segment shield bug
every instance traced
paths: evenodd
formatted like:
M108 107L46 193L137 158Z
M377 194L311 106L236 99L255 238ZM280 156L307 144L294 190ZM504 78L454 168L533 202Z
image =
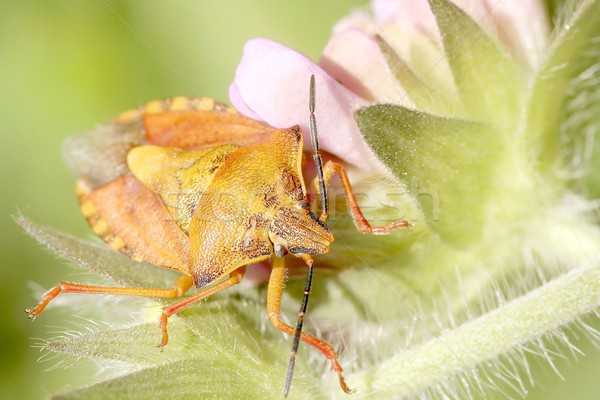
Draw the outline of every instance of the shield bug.
M197 293L164 307L158 323L162 334L161 348L168 344L167 322L170 316L190 305L240 282L248 265L273 259L267 291L267 315L276 328L295 337L285 385L285 396L289 392L296 354L300 340L317 349L330 361L344 392L351 392L344 379L336 352L328 343L301 331L312 283L313 255L327 253L334 237L325 224L328 214L327 186L335 172L341 179L351 215L360 233L385 234L394 229L411 225L406 221L398 221L387 226L372 227L363 215L357 203L344 167L332 160L323 165L319 151L315 115L315 83L312 75L310 84L309 105L311 138L317 175L312 184L320 199L322 212L319 217L312 213L302 172L303 137L299 126L277 129L240 115L234 109L207 98L190 99L181 97L149 103L142 107L128 111L92 131L69 138L65 144L66 161L77 177L77 187L81 211L94 232L114 249L135 259L180 272L182 276L169 288L138 288L94 286L64 281L47 292L37 307L25 311L34 319L59 293L94 293L179 298L193 286L200 289ZM289 253L302 259L308 268L305 290L296 328L284 323L280 316L285 274L284 256Z

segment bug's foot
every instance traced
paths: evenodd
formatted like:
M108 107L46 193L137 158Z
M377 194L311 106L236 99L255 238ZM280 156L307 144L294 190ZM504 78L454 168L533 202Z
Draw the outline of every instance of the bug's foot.
M30 320L34 320L36 318L37 314L36 312L35 314L35 309L29 308L25 310L25 312Z
M161 352L163 351L165 346L167 345L169 340L167 326L167 316L164 312L161 316L159 323L159 326L161 330L162 336L160 344L156 347L159 347Z
M352 393L356 392L356 390L348 387L342 374L338 374L338 377L340 385L343 391L347 394L352 394Z
M27 314L29 319L33 320L45 309L49 302L55 298L62 290L62 288L60 285L53 288L47 292L41 302L34 308L30 308L25 310Z
M29 308L25 310L25 311L27 315L30 320L33 320L43 311L50 300L51 299L45 299L39 304L34 308Z
M351 388L346 384L345 379L343 375L343 371L341 366L338 361L335 358L331 360L332 362L332 366L335 372L337 373L339 382L342 389L346 394L351 394L355 392L357 390Z
M163 352L165 347L166 347L168 340L168 335L165 335L163 334L161 342L157 345L157 349L158 347L160 351Z

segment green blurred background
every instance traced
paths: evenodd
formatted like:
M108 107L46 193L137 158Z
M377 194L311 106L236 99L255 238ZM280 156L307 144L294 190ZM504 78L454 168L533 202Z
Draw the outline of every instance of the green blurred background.
M47 289L62 279L74 279L74 270L52 256L23 234L10 217L20 210L33 220L85 238L91 235L78 210L73 183L61 160L61 143L68 134L88 129L122 111L150 100L179 95L203 95L227 101L227 91L246 40L255 37L269 37L316 59L326 42L334 22L367 2L362 0L325 2L313 0L298 2L263 1L244 2L172 1L140 1L51 1L0 2L0 130L2 195L0 199L0 298L2 307L0 337L0 399L40 399L68 386L77 387L93 382L95 368L92 362L83 360L70 367L46 370L57 365L57 360L39 362L38 338L48 338L77 323L72 310L52 309L32 324L22 311L36 303L32 282ZM546 367L536 373L538 386L532 390L529 399L592 399L600 367L600 355L588 342L581 342L582 351L591 354L570 368L563 362L557 362L567 382L562 382ZM85 316L94 315L91 309Z

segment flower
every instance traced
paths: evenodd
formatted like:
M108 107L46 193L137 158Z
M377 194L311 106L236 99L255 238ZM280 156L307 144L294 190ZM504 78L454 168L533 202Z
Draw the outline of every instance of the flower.
M415 397L426 391L440 390L440 382L465 379L477 382L484 363L501 363L498 357L516 355L533 342L545 349L542 339L562 337L555 328L571 324L600 305L598 296L577 311L559 303L547 309L549 288L585 296L599 289L597 284L586 286L574 276L584 274L589 282L598 280L599 226L584 212L594 207L582 190L574 190L570 182L579 181L568 158L579 161L585 176L596 175L589 165L591 148L572 147L582 132L564 128L579 117L589 129L600 121L575 100L598 103L591 76L599 77L597 65L583 50L586 46L596 46L589 54L599 54L590 21L598 12L598 2L583 2L551 36L549 18L541 1L428 1L374 0L370 13L357 11L337 23L317 65L297 52L265 38L248 41L230 91L231 102L241 112L280 128L298 124L307 132L306 83L309 74L316 74L318 99L317 116L322 148L354 167L392 177L409 192L408 207L419 211L413 217L417 239L397 238L395 243L386 242L385 265L400 271L395 274L373 265L368 272L347 271L339 278L354 299L369 305L370 315L394 321L378 324L391 336L378 339L376 348L390 348L398 336L409 335L414 342L394 351L392 356L370 355L380 361L374 369L354 375L381 396L399 396L395 383L403 388L402 396ZM356 241L344 231L341 239L362 264L371 265L370 253L381 244ZM365 290L364 285L376 274L386 274L381 282L392 294ZM402 332L403 326L416 318L423 327L419 334ZM354 340L367 332L369 317L353 329ZM326 319L340 319L341 304L334 316L318 309ZM388 308L398 298L407 299L401 308ZM509 321L516 318L522 323L519 335ZM351 263L338 252L332 263ZM329 283L329 290L336 292L336 284ZM523 387L517 372L513 378ZM473 314L473 306L483 311ZM598 193L596 185L587 188Z
M298 124L308 133L308 78L312 74L316 75L317 89L317 107L315 112L320 132L328 132L320 137L320 145L332 154L349 162L359 163L366 159L376 159L364 144L359 131L352 117L352 112L368 104L365 100L338 83L323 70L299 53L273 41L266 39L253 39L246 44L243 56L236 73L236 78L230 89L230 99L234 107L243 114L266 122L272 126L282 128ZM282 72L273 74L273 70Z
M415 78L446 92L449 102L456 101L456 89L443 51L441 35L427 1L376 0L372 5L372 14L355 12L337 24L318 64L299 53L269 39L253 39L247 43L233 83L230 88L230 99L235 108L246 116L264 121L273 126L282 128L297 124L308 132L306 77L315 74L317 78L318 107L316 113L321 133L321 148L351 164L358 165L368 164L385 174L377 159L363 141L353 117L354 111L373 103L391 102L414 108L416 103L411 97L413 87L404 87L397 76L379 41L385 41L400 59L406 62L406 67L416 74ZM540 2L535 0L520 2L487 0L483 1L455 1L472 17L479 22L486 32L499 40L516 56L520 57L524 67L533 68L539 64L548 39L548 23ZM435 103L440 99L430 98ZM453 109L450 103L446 108Z

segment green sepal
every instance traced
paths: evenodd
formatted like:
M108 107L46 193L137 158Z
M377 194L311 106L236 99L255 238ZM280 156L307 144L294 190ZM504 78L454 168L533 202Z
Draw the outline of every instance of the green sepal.
M435 111L431 108L432 98L435 97L434 93L436 93L435 87L429 85L427 80L419 79L413 72L408 65L385 40L380 36L376 36L377 43L390 69L394 74L399 83L406 89L408 95L418 108L429 111Z
M537 160L537 167L546 177L555 181L556 178L575 180L577 189L594 198L600 196L600 175L592 173L600 169L600 89L600 1L580 1L569 17L565 18L558 28L557 38L553 41L545 62L536 75L528 107L528 130L531 135L532 151Z
M440 234L445 242L462 246L481 236L481 230L486 224L486 211L493 183L492 174L498 158L502 155L501 142L495 132L485 124L434 115L397 106L383 104L361 109L356 114L359 127L367 142L380 159L399 180L405 184L418 203L430 229Z
M470 119L496 123L506 127L506 122L513 121L519 110L523 84L520 71L517 65L507 52L498 47L494 41L463 11L451 2L444 0L430 0L431 8L436 18L442 37L446 55L463 104L464 116Z

